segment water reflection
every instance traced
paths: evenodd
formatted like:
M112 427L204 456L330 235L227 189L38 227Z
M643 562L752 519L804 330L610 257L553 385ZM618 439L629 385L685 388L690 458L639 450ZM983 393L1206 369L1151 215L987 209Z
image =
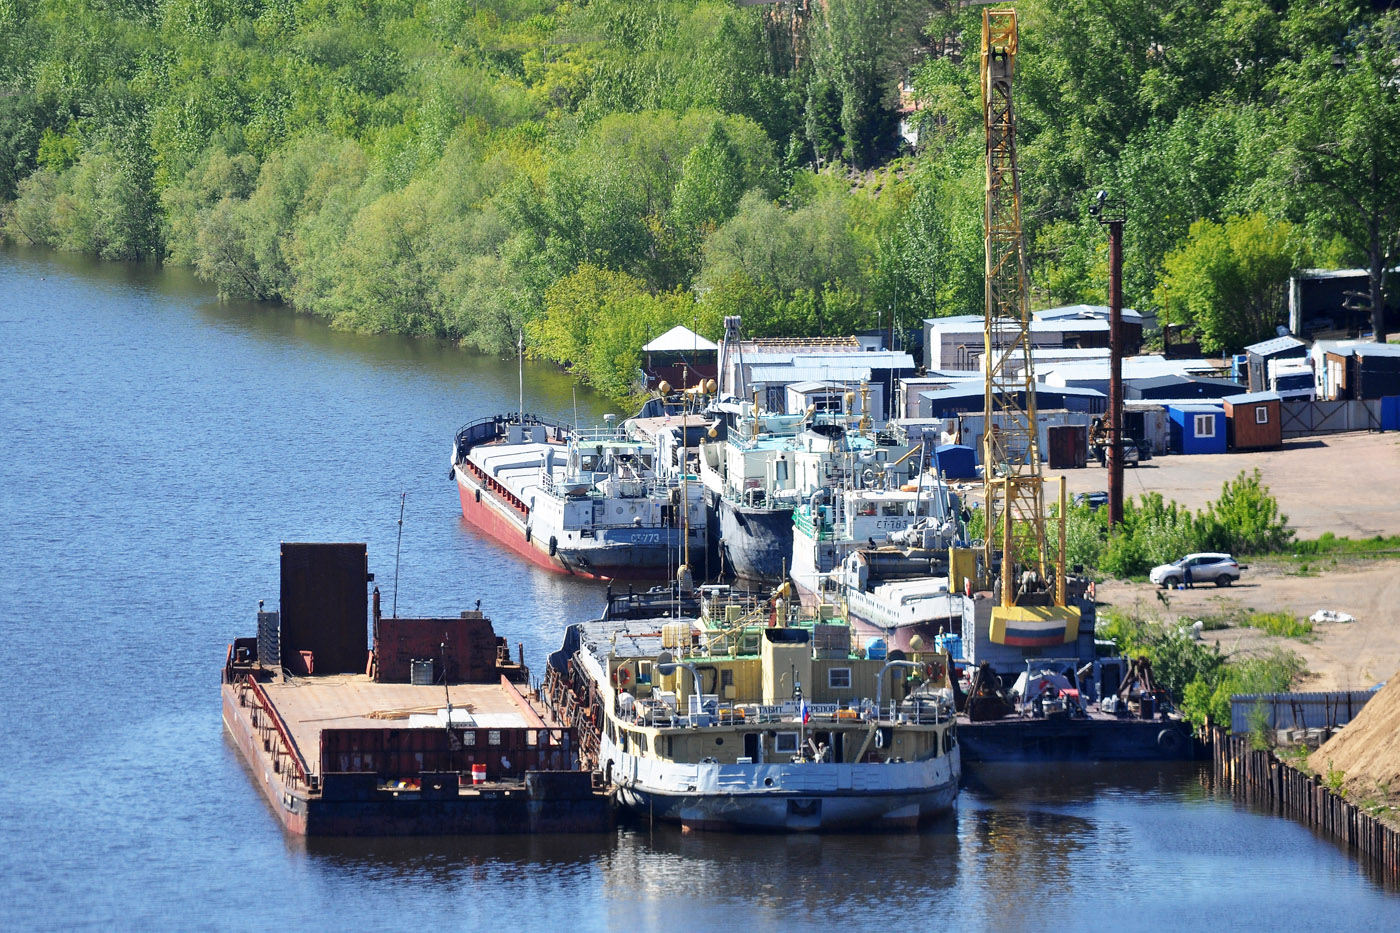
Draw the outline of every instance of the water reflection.
M607 836L308 841L286 835L220 728L216 672L229 638L252 632L257 598L277 598L279 540L364 540L385 597L397 581L402 614L450 615L481 602L502 636L523 643L536 672L568 623L600 612L605 585L559 576L526 564L465 527L447 470L451 432L469 420L516 407L515 364L462 352L440 342L347 335L281 309L218 300L187 273L32 250L0 248L0 419L7 426L0 592L8 608L3 678L9 793L0 796L0 877L14 879L12 897L0 902L0 928L351 927L630 929L642 925L731 931L799 926L1024 928L1045 925L1177 927L1232 922L1254 927L1400 928L1400 899L1389 897L1347 856L1301 827L1213 796L1200 769L1123 766L971 769L955 815L917 834L886 836L743 836L625 828ZM527 374L528 407L547 417L573 421L573 385L555 368L533 364ZM399 493L409 492L400 574L394 571ZM589 421L611 406L580 389L579 413Z

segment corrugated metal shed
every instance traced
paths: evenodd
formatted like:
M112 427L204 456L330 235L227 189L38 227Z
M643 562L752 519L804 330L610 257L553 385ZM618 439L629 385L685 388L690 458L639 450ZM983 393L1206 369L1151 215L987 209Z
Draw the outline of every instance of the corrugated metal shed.
M1256 709L1262 710L1265 729L1315 729L1339 726L1350 722L1377 692L1373 689L1351 691L1236 695L1231 697L1231 731L1236 734L1249 733L1253 727L1249 719Z

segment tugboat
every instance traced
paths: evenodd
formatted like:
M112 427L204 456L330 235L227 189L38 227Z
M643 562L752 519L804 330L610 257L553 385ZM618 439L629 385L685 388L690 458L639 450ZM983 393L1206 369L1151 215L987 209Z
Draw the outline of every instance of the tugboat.
M653 447L620 435L611 425L586 433L530 415L508 414L482 419L460 429L455 436L451 474L458 487L463 515L466 520L537 565L560 572L592 578L665 578L682 560L686 544L704 548L707 531L705 506L699 483L659 479L653 467Z
M679 823L685 830L760 830L791 831L909 828L950 810L958 792L961 764L946 655L874 656L853 647L850 628L831 605L796 608L782 594L766 602L734 599L714 590L701 619L613 619L574 624L567 629L563 646L550 656L545 691L563 718L579 725L583 746L622 806L651 819Z

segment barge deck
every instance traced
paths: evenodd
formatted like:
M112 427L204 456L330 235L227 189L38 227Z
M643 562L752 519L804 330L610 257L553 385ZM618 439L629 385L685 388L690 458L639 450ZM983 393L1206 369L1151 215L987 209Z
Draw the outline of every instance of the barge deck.
M529 673L479 612L466 612L454 619L382 618L375 591L372 648L366 651L364 615L356 625L353 594L329 584L339 598L325 601L328 583L321 572L347 556L330 551L346 545L284 545L282 611L259 613L259 637L238 639L229 646L221 686L223 719L259 787L285 828L295 834L325 836L436 835L607 831L613 824L612 802L579 762L575 730L556 721L528 687ZM358 633L361 673L335 661L337 641L353 643ZM310 625L301 616L308 605L331 606ZM359 607L363 613L366 576L361 575ZM307 601L308 591L323 599Z

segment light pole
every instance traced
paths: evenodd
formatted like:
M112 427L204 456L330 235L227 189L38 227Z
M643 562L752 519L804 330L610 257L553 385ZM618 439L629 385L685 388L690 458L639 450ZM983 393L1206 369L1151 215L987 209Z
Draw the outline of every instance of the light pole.
M1122 308L1122 238L1125 219L1120 206L1109 205L1107 192L1100 189L1088 211L1102 225L1109 229L1109 338L1110 360L1108 410L1108 429L1109 441L1107 454L1109 527L1121 524L1123 517L1123 480L1122 429L1123 421L1121 316Z

